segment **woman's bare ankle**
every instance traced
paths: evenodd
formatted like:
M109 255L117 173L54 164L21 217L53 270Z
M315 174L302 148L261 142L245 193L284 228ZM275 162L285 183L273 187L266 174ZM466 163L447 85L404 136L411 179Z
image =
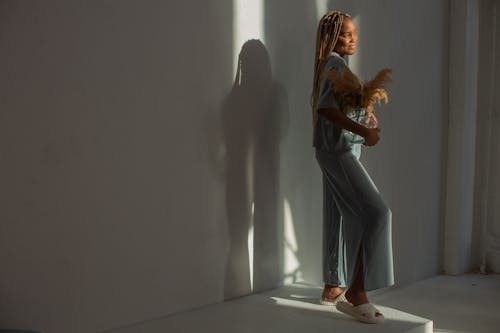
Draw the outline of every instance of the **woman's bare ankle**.
M342 294L343 290L339 287L335 285L333 285L325 284L324 287L322 295L322 299L325 300L329 300L331 301L335 299L341 294Z
M363 289L350 287L346 292L345 296L347 300L355 306L358 305L363 304L368 302L368 299L366 293Z

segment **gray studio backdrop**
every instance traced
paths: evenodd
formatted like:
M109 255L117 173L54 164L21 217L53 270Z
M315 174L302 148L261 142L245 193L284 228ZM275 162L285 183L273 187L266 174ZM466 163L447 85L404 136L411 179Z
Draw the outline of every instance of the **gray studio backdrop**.
M398 0L356 1L264 1L263 10L264 50L257 43L248 49L243 63L261 78L267 89L251 84L251 77L242 75L240 87L234 87L233 1L101 1L76 3L64 1L0 1L0 201L0 327L32 329L47 332L96 332L131 324L272 287L299 279L321 284L321 234L322 198L321 175L313 156L309 100L318 5L350 11L360 28L359 53L350 62L362 79L374 75L378 69L388 66L394 70L390 104L380 113L381 141L376 147L364 150L362 159L393 211L393 246L396 284L405 285L440 273L442 265L442 193L447 97L447 0L402 1ZM248 230L253 225L253 270L249 269ZM296 263L292 271L286 262L291 253Z

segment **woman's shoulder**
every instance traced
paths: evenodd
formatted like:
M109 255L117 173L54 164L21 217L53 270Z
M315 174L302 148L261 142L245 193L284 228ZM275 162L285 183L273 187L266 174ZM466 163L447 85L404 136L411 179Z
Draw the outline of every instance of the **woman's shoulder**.
M334 69L336 70L340 70L346 67L347 67L347 65L344 59L343 60L340 56L332 54L328 59L325 65L325 70L330 70Z

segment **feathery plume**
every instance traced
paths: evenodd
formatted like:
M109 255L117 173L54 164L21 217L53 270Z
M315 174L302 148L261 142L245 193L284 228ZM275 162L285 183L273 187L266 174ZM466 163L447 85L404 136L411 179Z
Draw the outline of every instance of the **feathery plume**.
M336 98L341 103L341 107L344 112L348 112L352 108L364 108L369 112L373 112L375 103L376 104L388 103L388 95L385 87L391 80L390 75L392 70L388 68L385 68L379 71L373 79L362 83L350 69L346 67L343 74L341 74L335 70L327 71L326 76L330 82Z

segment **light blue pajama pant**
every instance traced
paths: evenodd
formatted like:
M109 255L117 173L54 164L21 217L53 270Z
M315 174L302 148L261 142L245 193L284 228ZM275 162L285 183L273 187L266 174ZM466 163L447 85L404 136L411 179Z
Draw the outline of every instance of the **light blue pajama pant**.
M360 146L354 145L353 150L339 154L316 150L316 157L323 174L323 277L326 284L348 287L353 283L359 248L362 252L364 290L368 291L394 285L391 230L391 211L385 203L375 185L359 160Z

